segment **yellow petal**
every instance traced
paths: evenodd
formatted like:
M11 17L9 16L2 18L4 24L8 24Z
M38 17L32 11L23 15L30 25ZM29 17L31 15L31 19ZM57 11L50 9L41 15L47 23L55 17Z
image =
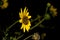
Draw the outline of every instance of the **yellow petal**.
M26 11L26 6L24 9L24 14Z
M22 8L20 9L21 11L22 14Z
M21 13L19 13L19 17L22 18L23 18L23 14Z
M23 28L23 32L25 32L25 25L23 25L24 27Z
M53 16L57 16L57 12L55 12L54 11Z
M26 26L26 30L29 31L30 27L31 26L30 21L29 22Z
M31 25L31 23L29 19L28 24L30 27Z
M26 30L29 31L30 27L31 26L26 26Z
M22 19L20 19L19 22L22 23Z
M57 10L56 7L53 11L55 12Z
M23 28L23 24L22 23L21 30Z
M32 16L28 16L28 19L32 18L30 17Z
M29 14L29 12L27 12L26 15L27 17Z
M22 7L20 10L22 11L20 12L19 13L20 18L24 17L23 16Z
M26 15L28 11L28 8L27 10L25 6L24 11L25 16Z

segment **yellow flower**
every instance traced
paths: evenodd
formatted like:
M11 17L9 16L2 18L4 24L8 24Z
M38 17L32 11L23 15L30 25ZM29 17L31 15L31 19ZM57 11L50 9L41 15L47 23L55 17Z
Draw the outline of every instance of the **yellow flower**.
M52 6L51 5L50 10L53 14L51 15L53 16L57 16L57 10L56 12L57 9Z
M7 2L7 0L2 0L3 2Z
M36 40L40 40L40 36L39 33L34 33L34 36L33 34L32 39Z
M2 5L0 5L1 8L3 9L8 7L8 3L7 0L3 0L1 1Z
M29 31L31 24L30 20L28 20L32 17L27 15L29 15L28 9L26 9L26 6L22 12L22 8L21 7L21 12L19 12L19 17L22 18L18 21L21 23L22 23L21 30L22 28L24 33L26 29L28 31Z

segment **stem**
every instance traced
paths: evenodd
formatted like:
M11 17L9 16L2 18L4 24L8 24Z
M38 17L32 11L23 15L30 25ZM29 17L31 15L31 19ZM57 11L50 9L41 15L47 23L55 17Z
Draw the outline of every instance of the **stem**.
M42 20L30 29L31 30L38 26L40 24L46 19L44 17Z
M24 39L25 40L26 40L32 36L32 35L29 36Z
M48 10L48 5L46 8L45 14L46 14Z
M36 16L38 17L31 21L32 22L33 22L40 18L40 16Z
M15 22L5 30L7 31L5 32L9 31L10 28L15 25L18 21L18 20Z
M19 39L25 34L23 34L16 39Z
M7 40L6 35L6 34L12 26L14 26L18 21L18 20L15 22L5 30L7 31L5 33L4 31L5 37Z

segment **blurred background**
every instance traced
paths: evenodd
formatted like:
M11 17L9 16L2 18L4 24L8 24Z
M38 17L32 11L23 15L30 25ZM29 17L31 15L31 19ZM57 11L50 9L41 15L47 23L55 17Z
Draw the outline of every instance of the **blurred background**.
M42 23L45 27L44 28L38 27L35 28L28 33L29 32L24 33L25 34L24 37L20 38L22 39L36 32L38 32L41 36L42 33L46 33L46 36L44 40L53 40L57 39L56 36L57 36L56 31L56 30L59 26L59 19L60 21L59 17L60 13L59 15L59 9L60 5L59 7L59 1L57 0L8 0L9 6L5 9L1 9L0 7L0 38L1 40L3 36L4 38L4 33L3 33L6 29L8 27L16 21L19 20L19 14L20 8L23 8L24 10L25 6L27 7L29 12L32 17L32 19L35 19L37 17L37 13L38 14L42 16L45 14L46 6L46 5L48 2L52 4L56 9L57 7L58 16L57 16L54 18L51 17L51 19L47 21L46 20ZM20 30L21 25L22 24L18 23L17 24L13 26L10 30L9 32L8 30L9 36L13 36L14 37L15 36L14 32L17 31L15 32L19 32L23 33L23 32L24 31ZM34 24L34 22L33 22L31 28ZM28 38L27 40L29 40Z

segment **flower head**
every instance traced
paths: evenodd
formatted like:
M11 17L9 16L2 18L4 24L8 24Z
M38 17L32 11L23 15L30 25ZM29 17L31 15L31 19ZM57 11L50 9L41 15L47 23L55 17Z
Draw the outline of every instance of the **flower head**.
M8 4L7 0L3 0L1 1L0 2L0 7L3 9L8 7Z
M56 12L57 9L52 6L50 8L50 12L52 12L52 16L55 17L53 16L57 16L57 10Z
M28 20L32 17L30 16L29 15L28 9L26 9L26 6L22 12L22 8L21 7L21 12L19 12L19 17L22 18L18 21L21 23L22 23L21 30L22 28L24 33L26 29L28 31L29 31L31 24L30 20Z
M38 33L34 33L34 36L33 34L32 39L36 40L40 40L40 35Z

